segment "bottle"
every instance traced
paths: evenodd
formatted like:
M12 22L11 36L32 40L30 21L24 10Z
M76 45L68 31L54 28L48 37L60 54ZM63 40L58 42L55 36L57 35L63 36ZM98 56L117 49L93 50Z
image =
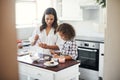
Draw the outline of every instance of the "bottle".
M61 54L58 60L59 60L59 63L65 63L65 57L62 55Z

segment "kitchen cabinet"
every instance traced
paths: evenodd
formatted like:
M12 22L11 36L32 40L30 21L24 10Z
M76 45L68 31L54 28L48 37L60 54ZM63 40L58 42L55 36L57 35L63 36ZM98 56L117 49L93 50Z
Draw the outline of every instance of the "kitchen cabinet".
M103 71L104 67L103 69L104 65L104 43L100 43L99 58L99 77L102 78L103 78Z
M75 65L66 69L62 70L58 72L55 72L47 70L33 66L27 64L21 63L19 63L20 69L19 67L20 73L22 76L20 77L23 77L19 79L22 80L49 80L47 79L52 80L78 80L79 79L78 76L79 75L78 68L77 69L78 65Z
M57 9L59 20L71 20L75 21L88 20L86 19L91 20L92 19L93 20L94 18L94 22L95 21L98 14L98 8L99 10L98 5L96 8L96 4L94 0L57 0ZM94 16L95 15L97 16Z
M48 80L48 79L52 80L53 79L53 75L48 72L50 71L46 71L42 69L40 69L36 67L28 65L23 63L19 63L20 69L20 74L25 76L25 74L28 80L34 79L35 80L35 79L42 80ZM22 79L21 78L21 80L22 80Z
M61 19L68 20L82 20L82 15L81 17L82 13L82 12L80 8L79 1L80 0L62 0L62 15Z
M39 63L35 63L30 60L28 60L29 54L28 56L20 57L19 56L18 62L19 60L18 64L19 62L19 68L20 80L79 80L79 74L80 76L79 68L79 64L80 66L79 62L72 60L74 61L66 61L65 63L57 65L56 67L48 67L44 65L43 66L44 61Z

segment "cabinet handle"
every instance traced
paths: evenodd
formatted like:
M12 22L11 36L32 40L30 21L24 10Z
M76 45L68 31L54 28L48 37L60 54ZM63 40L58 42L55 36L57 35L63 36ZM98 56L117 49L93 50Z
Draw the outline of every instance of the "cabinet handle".
M102 56L104 56L103 52L101 55Z
M92 52L97 52L97 50L86 49L82 48L78 48L78 50L82 50Z

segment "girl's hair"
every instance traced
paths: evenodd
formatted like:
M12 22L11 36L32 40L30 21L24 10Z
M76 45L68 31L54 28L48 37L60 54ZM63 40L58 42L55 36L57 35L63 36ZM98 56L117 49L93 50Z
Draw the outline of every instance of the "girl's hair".
M67 40L72 40L75 36L75 31L72 25L71 25L67 23L63 23L61 24L60 24L56 31L59 32L60 32L64 35Z
M47 25L45 21L45 15L47 15L52 14L54 17L54 21L52 25L52 26L55 30L54 33L56 33L56 28L58 27L57 20L57 16L56 12L54 8L47 8L44 13L42 19L42 25L40 27L40 31L41 31L47 27Z

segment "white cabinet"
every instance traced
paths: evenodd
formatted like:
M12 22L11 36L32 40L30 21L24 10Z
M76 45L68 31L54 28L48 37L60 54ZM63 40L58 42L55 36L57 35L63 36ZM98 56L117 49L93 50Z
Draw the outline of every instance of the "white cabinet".
M52 80L53 80L53 75L49 73L49 72L44 70L40 68L35 67L27 64L21 63L19 63L19 70L20 74L25 76L26 75L27 76L27 80L33 80L31 79L36 80L34 79L43 80L49 80L47 79ZM21 77L23 77L22 75ZM21 80L23 80L22 78Z
M57 72L45 69L38 67L37 67L27 64L19 62L19 68L20 80L79 80L79 74L80 76L79 70L79 66L78 68L79 64L74 65L65 69L58 71Z
M69 20L81 20L82 18L82 14L79 3L81 1L77 0L62 0L62 19L66 20L64 19Z
M103 69L104 63L104 43L100 43L99 58L99 77L102 77L103 79L103 71L104 67Z
M99 11L98 12L99 9L97 5L96 4L95 0L57 0L57 9L59 20L72 20L76 21L87 20L94 20L95 21Z

